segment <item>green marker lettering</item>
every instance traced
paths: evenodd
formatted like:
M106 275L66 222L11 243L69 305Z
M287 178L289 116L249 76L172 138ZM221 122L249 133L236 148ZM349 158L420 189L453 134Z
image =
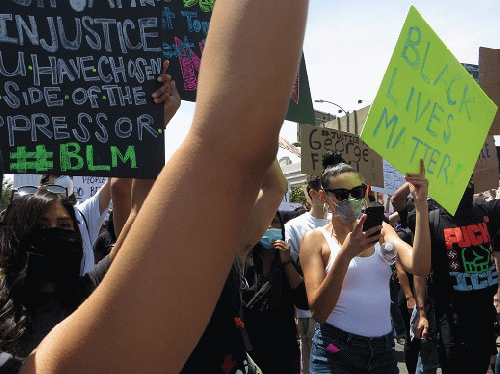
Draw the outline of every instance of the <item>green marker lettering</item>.
M36 147L35 158L36 158L35 165L35 169L37 172L50 170L53 166L53 162L50 160L48 160L53 158L53 152L50 152L46 151L45 145L37 145Z
M69 142L71 143L61 144L60 147L60 159L61 171L74 170L79 170L83 168L84 162L83 158L77 154L81 148L79 144L75 142ZM76 165L72 167L71 160L72 158L76 159ZM70 147L74 148L74 150L70 150Z
M10 152L10 159L15 160L15 162L10 163L10 170L18 172L26 172L29 170L33 170L37 172L45 172L53 168L53 152L46 151L45 145L36 145L36 152L27 152L25 146L18 146L16 152ZM28 159L32 159L29 162Z
M122 154L119 149L115 146L111 146L110 149L111 150L112 166L114 168L116 168L118 163L118 157L124 163L126 163L128 159L129 161L130 159L130 167L133 168L137 168L136 159L136 155L134 146L128 146L124 156Z
M92 171L102 170L109 171L111 166L107 165L94 165L94 159L93 146L91 145L87 145L86 148L86 154L88 169Z

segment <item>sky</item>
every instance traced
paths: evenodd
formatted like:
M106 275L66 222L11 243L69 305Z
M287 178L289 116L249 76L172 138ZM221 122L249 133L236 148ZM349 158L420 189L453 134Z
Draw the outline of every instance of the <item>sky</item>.
M414 5L424 19L433 29L460 62L477 64L479 46L500 49L500 2L491 0L465 1L456 0L440 1L413 1L399 0L395 1L361 0L338 1L334 0L310 0L308 19L303 47L312 97L313 101L320 99L331 101L337 104L347 111L359 109L371 103L374 99L383 76L385 72L410 6ZM166 160L178 148L186 134L192 121L195 108L195 103L183 101L181 107L166 129L165 136ZM295 123L285 121L280 136L291 142L296 142L297 128ZM338 108L334 105L326 103L313 103L316 110L338 115ZM278 159L286 155L291 157L295 163L299 159L281 149L278 153ZM496 137L497 145L500 145L500 137ZM357 100L365 100L360 105Z
M479 47L500 49L500 2L487 0L471 1L410 1L400 0L396 1L356 0L343 1L327 0L310 0L307 28L303 47L312 97L313 101L320 99L331 101L337 104L347 111L359 109L369 104L375 97L383 76L386 70L395 45L409 9L412 4L460 62L473 64L477 64ZM170 156L180 144L188 130L194 113L195 103L183 102L181 107L165 131L166 159ZM296 141L296 123L285 121L280 136L291 142ZM337 114L338 108L334 105L326 103L313 103L316 110ZM287 153L280 150L278 159ZM357 100L365 100L360 105Z

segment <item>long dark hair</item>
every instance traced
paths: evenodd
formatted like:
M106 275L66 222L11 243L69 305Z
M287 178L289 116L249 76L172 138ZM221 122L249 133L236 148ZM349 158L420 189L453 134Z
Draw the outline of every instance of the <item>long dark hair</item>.
M277 211L276 214L280 222L281 229L282 235L282 240L285 240L285 225L283 217L283 214L279 211Z
M29 313L26 308L26 300L29 296L26 292L26 279L29 255L22 243L34 229L45 212L56 202L61 203L68 212L73 222L75 232L81 237L73 205L66 199L62 199L56 194L41 189L35 195L24 196L12 201L7 208L4 219L0 227L0 326L0 350L15 354L19 354L21 352L17 344L18 340L23 336L29 324Z

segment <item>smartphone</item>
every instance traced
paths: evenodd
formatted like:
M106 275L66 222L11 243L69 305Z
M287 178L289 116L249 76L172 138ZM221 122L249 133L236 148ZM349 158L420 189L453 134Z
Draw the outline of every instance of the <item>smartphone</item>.
M363 225L363 231L366 231L371 228L382 224L384 217L384 206L377 202L375 202L366 208L365 214L367 214L367 217ZM378 235L382 231L378 230L370 236Z

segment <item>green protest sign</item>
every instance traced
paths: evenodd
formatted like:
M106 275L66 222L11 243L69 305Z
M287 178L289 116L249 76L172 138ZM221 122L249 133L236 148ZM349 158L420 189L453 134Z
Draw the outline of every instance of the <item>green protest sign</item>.
M429 186L429 194L452 214L454 214L471 175L495 115L497 108L424 20L416 9L411 6L388 67L363 129L361 137L370 147L387 160L402 174L419 172L420 159L424 160Z
M286 116L286 120L306 124L315 125L315 117L310 90L304 55L302 54L299 70L295 82L291 97L289 103L288 111Z

